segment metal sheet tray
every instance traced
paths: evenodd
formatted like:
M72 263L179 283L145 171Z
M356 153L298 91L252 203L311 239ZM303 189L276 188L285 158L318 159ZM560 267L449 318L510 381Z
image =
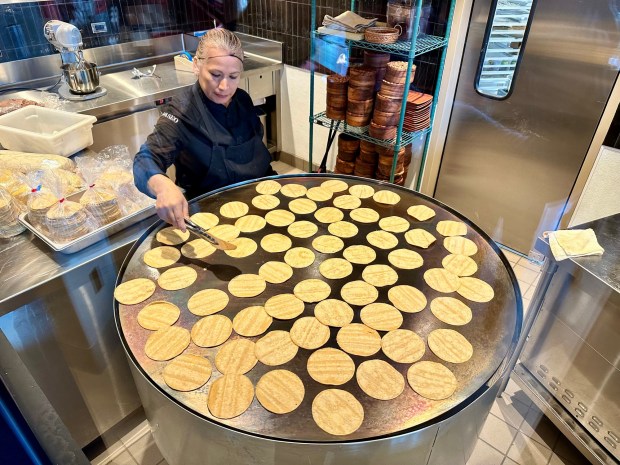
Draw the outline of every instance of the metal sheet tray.
M18 218L20 223L24 225L27 229L31 231L51 248L55 251L67 254L75 253L132 225L155 214L155 204L154 203L137 211L92 231L77 239L67 242L58 243L49 237L42 231L29 222L26 213L21 214ZM83 191L67 196L68 200L77 201L85 191Z

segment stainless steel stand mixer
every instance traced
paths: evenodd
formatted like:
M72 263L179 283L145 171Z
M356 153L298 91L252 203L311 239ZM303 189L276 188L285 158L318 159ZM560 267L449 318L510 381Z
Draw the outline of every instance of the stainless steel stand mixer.
M82 36L78 28L68 23L57 20L51 20L44 25L44 36L60 52L61 60L61 66L64 84L58 91L61 96L70 100L82 100L103 95L108 92L99 87L99 72L96 64L84 60Z

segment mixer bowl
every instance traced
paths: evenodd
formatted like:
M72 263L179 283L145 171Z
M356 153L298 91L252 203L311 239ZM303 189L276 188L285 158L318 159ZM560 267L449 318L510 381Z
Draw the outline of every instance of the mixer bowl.
M78 94L88 94L94 92L99 85L99 72L95 63L83 62L80 67L77 63L64 64L61 66L63 73L63 77L69 88L71 93Z

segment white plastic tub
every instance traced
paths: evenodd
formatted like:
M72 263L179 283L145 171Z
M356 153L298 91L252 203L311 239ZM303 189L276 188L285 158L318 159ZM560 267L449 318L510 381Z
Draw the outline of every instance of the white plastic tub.
M26 152L54 154L64 156L69 156L93 144L92 126L97 121L97 117L35 106L27 106L4 115L0 116L0 143L5 149Z

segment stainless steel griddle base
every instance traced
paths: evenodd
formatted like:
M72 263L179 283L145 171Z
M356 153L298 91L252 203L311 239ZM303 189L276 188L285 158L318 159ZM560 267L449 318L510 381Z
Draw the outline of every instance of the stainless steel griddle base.
M436 292L426 285L422 276L426 269L440 267L442 258L448 254L435 227L439 220L458 220L468 223L468 237L475 242L479 250L475 257L480 269L475 275L491 284L495 291L495 298L489 303L468 302L474 314L472 322L457 329L474 345L474 356L467 363L450 365L460 383L456 393L445 401L430 401L419 396L407 386L403 394L389 402L371 399L361 391L354 378L342 387L355 395L364 405L365 421L355 433L345 437L332 436L321 430L312 420L311 403L317 393L327 388L308 377L305 367L310 351L300 349L296 358L278 368L290 369L302 378L306 387L305 398L299 408L290 414L277 416L268 412L255 400L244 414L230 420L219 420L210 415L206 406L209 383L197 391L182 393L172 390L163 382L161 371L166 362L155 362L144 355L143 347L150 332L137 325L136 316L145 303L132 306L116 305L117 326L131 362L148 417L156 432L159 427L168 431L161 436L161 447L170 464L189 465L183 451L166 453L168 447L182 446L184 438L168 443L169 437L176 437L167 419L178 417L174 432L185 431L189 438L202 424L206 435L216 442L223 441L222 454L229 448L235 463L294 463L275 457L268 461L269 453L261 444L275 442L296 448L317 447L329 456L347 444L345 456L359 463L359 451L375 443L382 444L397 457L403 449L402 463L411 463L411 455L430 458L430 446L444 434L437 425L449 425L457 418L467 418L453 439L458 458L449 463L459 463L468 457L492 401L480 411L473 405L495 387L502 362L514 350L522 318L521 300L513 273L499 249L471 222L433 199L391 184L355 177L331 175L291 175L273 177L282 184L301 183L308 187L318 186L327 179L340 179L352 184L367 184L378 190L392 190L402 197L396 206L379 205L372 198L362 200L362 206L376 209L381 217L398 216L409 219L412 228L424 228L437 237L437 242L427 249L414 248L425 258L424 267L414 270L399 270L398 284L414 285L424 292L429 302L435 297L449 295ZM188 329L199 319L186 310L187 301L194 292L209 287L227 290L227 282L238 273L256 273L260 265L268 260L282 260L284 253L268 254L259 247L257 252L243 259L232 259L219 251L203 261L181 259L179 264L193 266L199 274L199 280L187 289L171 293L158 288L150 300L169 300L184 309L177 324ZM272 295L291 292L295 284L306 278L321 278L317 268L324 259L343 255L317 253L315 263L306 269L295 269L292 279L280 285L268 285L267 290L256 298L233 299L222 313L232 318L240 309L253 305L261 305ZM255 194L256 181L229 187L202 197L190 205L190 213L206 211L218 214L222 204L235 200L250 204L249 214L266 214L251 206L251 197ZM119 275L118 283L138 277L157 278L161 272L145 265L141 258L148 249L159 245L154 236L164 225L160 223L151 227L133 247ZM424 338L434 329L449 327L435 318L428 308L419 313L404 315L403 328L413 329ZM437 212L436 218L425 222L415 221L405 213L410 205L427 205ZM344 241L346 246L366 243L366 233L379 229L378 223L366 224L356 223L360 234ZM362 265L354 265L354 273L345 280L329 280L332 290L331 298L340 298L340 288L345 281L361 279ZM296 215L296 219L314 221L319 227L319 232L309 239L296 239L293 245L310 247L313 238L327 233L327 225L318 223L311 215ZM236 444L240 437L257 446L246 449L245 455L258 448L261 460L251 460L242 454ZM243 235L259 242L263 235L287 230L267 225L263 231ZM259 363L248 375L254 384L269 368ZM290 329L292 321L274 321L269 330ZM387 251L377 249L377 263L387 263ZM375 457L367 463L381 463L372 446L366 456ZM428 348L422 360L440 361ZM387 301L387 287L379 289L379 301ZM337 347L335 339L336 330L332 327L332 335L326 346ZM403 233L398 233L399 247L413 248L404 241ZM306 304L303 316L313 315L314 304ZM217 347L200 352L213 360ZM290 199L278 194L281 201L279 208L286 208ZM409 364L398 364L397 368L405 377ZM332 206L332 201L318 202L319 207ZM357 365L367 358L352 356ZM371 358L387 359L380 351ZM355 306L356 314L354 322L359 322L359 308ZM316 456L311 463L325 463ZM221 219L220 223L234 223L234 220ZM347 462L338 455L338 464ZM200 463L224 463L218 460ZM477 412L474 416L462 412ZM345 220L350 219L345 210Z

